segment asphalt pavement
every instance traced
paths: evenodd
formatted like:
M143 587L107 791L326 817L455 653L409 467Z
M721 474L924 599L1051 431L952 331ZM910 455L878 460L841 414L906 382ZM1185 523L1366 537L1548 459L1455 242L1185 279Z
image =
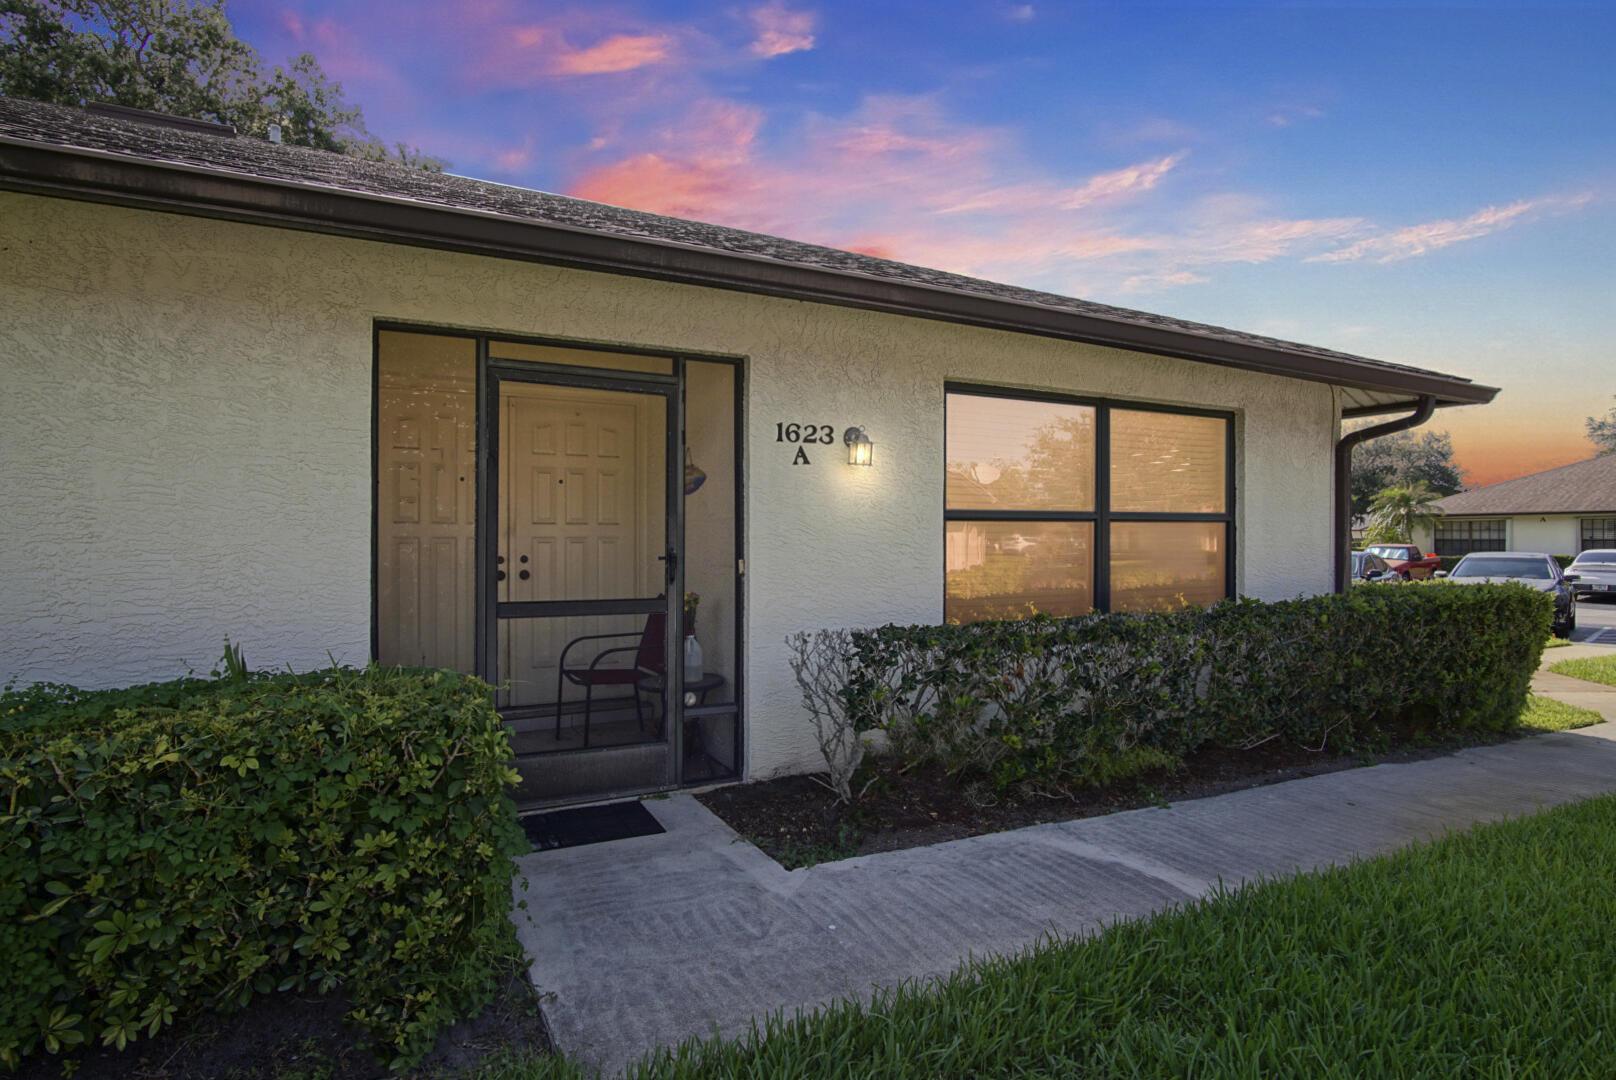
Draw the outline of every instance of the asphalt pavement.
M1577 629L1573 631L1571 640L1576 643L1583 643L1616 646L1616 598L1608 600L1581 600L1576 603Z

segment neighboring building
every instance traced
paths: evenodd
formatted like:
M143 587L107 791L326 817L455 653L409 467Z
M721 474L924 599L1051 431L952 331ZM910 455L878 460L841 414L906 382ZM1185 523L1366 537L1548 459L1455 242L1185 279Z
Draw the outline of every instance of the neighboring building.
M220 129L0 99L0 451L5 520L0 559L0 677L106 686L209 670L227 633L256 668L381 661L460 668L498 684L533 798L575 798L812 769L820 764L783 641L796 630L1055 612L1154 609L1242 594L1273 600L1332 589L1333 467L1342 418L1489 401L1496 391L1458 377L720 227L244 138ZM698 592L702 678L667 692L683 657L678 596Z
M1605 455L1445 497L1433 504L1443 512L1433 531L1427 530L1413 539L1442 556L1459 556L1474 551L1513 550L1572 556L1588 548L1616 548L1616 454Z

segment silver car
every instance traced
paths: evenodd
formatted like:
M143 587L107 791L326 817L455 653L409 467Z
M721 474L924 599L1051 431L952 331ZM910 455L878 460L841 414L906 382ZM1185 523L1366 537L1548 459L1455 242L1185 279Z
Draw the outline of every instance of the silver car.
M1606 549L1589 549L1579 554L1565 572L1566 580L1571 583L1577 598L1608 596L1616 598L1616 550Z
M1544 553L1506 552L1487 552L1465 555L1450 574L1444 575L1449 581L1462 584L1517 581L1551 594L1554 604L1552 632L1556 637L1569 638L1576 625L1572 588L1554 558Z

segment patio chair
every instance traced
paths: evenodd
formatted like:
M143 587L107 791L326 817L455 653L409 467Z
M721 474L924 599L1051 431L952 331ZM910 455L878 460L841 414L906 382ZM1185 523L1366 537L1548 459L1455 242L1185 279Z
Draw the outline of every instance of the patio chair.
M646 723L638 684L649 677L662 677L665 672L665 612L656 612L648 615L643 631L583 636L570 641L563 650L558 662L555 737L558 742L561 736L562 697L567 683L585 688L583 746L588 747L594 688L598 686L628 686L633 688L636 718L641 731ZM630 639L639 637L637 644L606 648L596 653L587 666L567 666L567 657L574 647L583 643ZM625 654L633 654L633 665L603 666L602 661Z

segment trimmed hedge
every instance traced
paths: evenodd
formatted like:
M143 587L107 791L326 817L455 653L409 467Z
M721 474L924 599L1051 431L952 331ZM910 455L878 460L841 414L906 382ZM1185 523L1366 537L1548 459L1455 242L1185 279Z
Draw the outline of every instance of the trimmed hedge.
M515 781L510 748L486 684L449 672L373 668L211 681L191 679L98 694L42 685L0 694L0 937L0 1059L12 1065L41 1048L52 1053L94 1040L116 1046L155 1033L188 1009L240 1007L256 992L341 990L351 1005L348 1020L372 1040L379 1058L398 1068L418 1058L445 1024L483 1005L494 989L493 963L508 951L513 855L526 849L505 788Z
M1204 744L1248 748L1276 738L1307 747L1350 746L1390 728L1405 736L1513 726L1549 632L1553 603L1547 595L1518 584L1461 587L1437 583L1355 586L1346 593L1271 603L1242 600L1168 614L1106 614L952 626L891 626L848 634L853 670L842 691L847 721L860 731L886 730L899 753L941 762L956 773L983 777L1002 788L1023 784L1056 789L1112 782L1176 760Z

